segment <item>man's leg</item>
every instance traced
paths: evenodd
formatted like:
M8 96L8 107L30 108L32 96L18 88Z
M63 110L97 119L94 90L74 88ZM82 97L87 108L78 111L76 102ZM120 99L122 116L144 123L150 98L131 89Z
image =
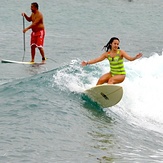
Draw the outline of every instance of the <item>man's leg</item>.
M38 48L42 57L42 61L44 62L45 61L45 57L44 50L42 47L40 47Z
M31 47L31 62L34 62L35 56L35 51L36 47L37 46L33 45Z

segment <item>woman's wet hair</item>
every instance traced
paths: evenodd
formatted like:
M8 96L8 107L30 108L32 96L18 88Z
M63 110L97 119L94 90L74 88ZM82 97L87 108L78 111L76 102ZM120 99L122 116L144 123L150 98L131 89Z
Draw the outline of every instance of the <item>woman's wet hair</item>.
M112 37L109 41L103 48L103 50L104 48L107 53L109 50L111 50L111 45L114 40L118 40L120 43L120 40L116 37ZM120 49L120 47L117 48Z

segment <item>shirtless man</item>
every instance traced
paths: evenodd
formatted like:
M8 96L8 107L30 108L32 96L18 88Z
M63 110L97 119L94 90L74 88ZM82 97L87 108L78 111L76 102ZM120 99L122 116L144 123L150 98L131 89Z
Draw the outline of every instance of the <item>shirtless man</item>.
M30 42L31 48L31 62L34 62L35 56L36 47L38 48L42 57L42 62L45 62L45 56L43 46L44 43L45 29L43 21L43 17L42 13L38 10L39 7L37 3L35 2L33 3L31 3L31 11L32 13L30 17L29 17L24 13L22 13L22 17L23 15L29 23L30 22L32 21L32 24L23 30L23 34L24 33L30 29L32 29L31 38L31 44Z

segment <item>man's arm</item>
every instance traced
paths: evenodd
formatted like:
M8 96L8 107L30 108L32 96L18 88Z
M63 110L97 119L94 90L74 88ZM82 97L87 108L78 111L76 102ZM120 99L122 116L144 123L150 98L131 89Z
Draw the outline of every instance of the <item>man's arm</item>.
M32 14L29 18L25 13L22 13L22 17L23 15L29 23L30 22L32 21Z
M30 29L38 25L39 23L43 18L42 14L39 14L36 19L32 22L32 24L23 30L24 33ZM32 15L30 16L32 17ZM31 18L31 19L32 19L33 18Z

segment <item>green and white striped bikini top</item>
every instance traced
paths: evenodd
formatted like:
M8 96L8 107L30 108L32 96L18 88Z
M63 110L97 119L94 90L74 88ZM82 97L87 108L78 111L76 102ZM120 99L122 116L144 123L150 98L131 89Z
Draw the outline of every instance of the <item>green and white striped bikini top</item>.
M126 74L123 62L123 59L120 55L120 51L118 48L116 56L112 58L110 55L110 52L108 52L108 59L110 63L110 68L111 70L110 71L112 75L123 75L121 74L125 75Z

